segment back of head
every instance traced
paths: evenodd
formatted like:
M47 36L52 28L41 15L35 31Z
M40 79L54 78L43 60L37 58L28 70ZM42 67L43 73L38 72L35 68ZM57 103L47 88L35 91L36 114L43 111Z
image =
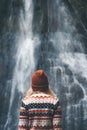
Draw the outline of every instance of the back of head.
M47 75L44 70L40 70L42 69L38 70L32 75L31 84L31 86L27 92L27 95L25 96L31 96L32 94L39 93L43 92L49 95L54 97L55 95L51 88L49 87L49 83Z
M33 91L47 91L48 89L49 84L47 75L46 74L43 70L37 70L32 76L32 80L31 84Z

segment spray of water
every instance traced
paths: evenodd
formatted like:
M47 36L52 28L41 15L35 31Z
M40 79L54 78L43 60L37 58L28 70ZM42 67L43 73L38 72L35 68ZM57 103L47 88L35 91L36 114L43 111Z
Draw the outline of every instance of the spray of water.
M83 120L87 119L87 111L86 113L87 107L87 90L82 81L78 80L80 76L82 79L86 79L87 82L87 55L84 54L84 49L80 40L80 36L77 31L75 27L75 23L72 18L68 10L63 2L60 4L58 0L56 0L56 2L55 3L58 8L52 11L51 9L52 15L50 16L49 17L49 25L51 24L50 21L51 16L53 17L53 13L55 15L56 10L57 12L57 16L55 17L54 18L55 21L58 21L58 28L56 32L54 33L51 32L50 35L49 39L55 49L56 54L56 58L50 58L50 69L53 76L54 74L55 79L54 82L58 82L58 78L57 73L58 70L62 70L61 73L61 82L62 83L58 84L62 86L57 86L59 85L55 83L55 85L54 90L56 87L56 91L54 92L58 93L59 87L63 87L60 89L65 89L61 91L65 93L62 93L66 99L67 104L66 106L66 110L63 111L67 114L63 116L66 116L66 123L68 127L67 128L65 127L66 130L70 130L72 126L72 130L74 126L75 125L76 130L77 130L79 126L79 125L81 122L80 121L83 117ZM72 120L76 121L73 126ZM82 118L80 114L82 114L81 111L84 111L82 116ZM63 102L64 104L65 99L64 100L62 95L61 97L64 101ZM72 116L72 113L74 113L74 116ZM77 124L78 120L80 123L78 123ZM49 7L49 11L50 13L50 9Z
M32 26L33 10L33 5L32 0L24 0L24 10L20 10L20 16L19 20L20 24L19 22L20 28L20 35L17 47L18 48L17 51L16 56L15 54L16 65L15 65L13 77L12 84L11 94L9 106L8 115L6 123L4 127L4 130L10 130L10 124L12 119L11 116L11 111L13 103L13 102L15 95L15 89L18 89L19 92L23 94L29 87L30 82L30 78L34 70L35 70L36 62L34 55L35 47L39 45L39 41L38 37L34 37L32 31Z

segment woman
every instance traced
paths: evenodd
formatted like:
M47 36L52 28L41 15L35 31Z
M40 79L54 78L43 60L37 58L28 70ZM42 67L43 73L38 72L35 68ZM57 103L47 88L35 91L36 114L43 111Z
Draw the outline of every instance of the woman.
M62 130L61 121L61 107L59 101L60 100L56 97L55 96L53 92L49 86L48 78L47 77L46 73L42 70L38 70L33 74L31 84L31 88L28 90L27 95L22 101L22 106L21 104L20 112L19 123L18 130Z

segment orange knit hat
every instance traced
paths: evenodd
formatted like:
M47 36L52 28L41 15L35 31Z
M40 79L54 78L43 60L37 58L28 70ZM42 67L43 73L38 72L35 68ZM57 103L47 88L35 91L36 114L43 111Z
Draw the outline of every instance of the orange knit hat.
M32 83L31 83L33 91L44 91L48 90L49 83L48 80L46 73L42 70L37 70L32 76Z

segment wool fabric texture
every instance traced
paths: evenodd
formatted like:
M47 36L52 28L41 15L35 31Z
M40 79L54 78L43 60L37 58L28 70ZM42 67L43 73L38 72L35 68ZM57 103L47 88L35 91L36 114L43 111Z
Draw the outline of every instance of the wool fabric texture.
M61 106L58 98L57 97L53 97L49 95L45 94L33 94L32 96L24 98L22 101L22 104L20 110L20 114L19 121L18 130L62 130L61 115Z
M48 90L49 82L48 83L48 78L46 74L43 70L37 70L32 76L32 80L31 84L33 91L44 91Z

